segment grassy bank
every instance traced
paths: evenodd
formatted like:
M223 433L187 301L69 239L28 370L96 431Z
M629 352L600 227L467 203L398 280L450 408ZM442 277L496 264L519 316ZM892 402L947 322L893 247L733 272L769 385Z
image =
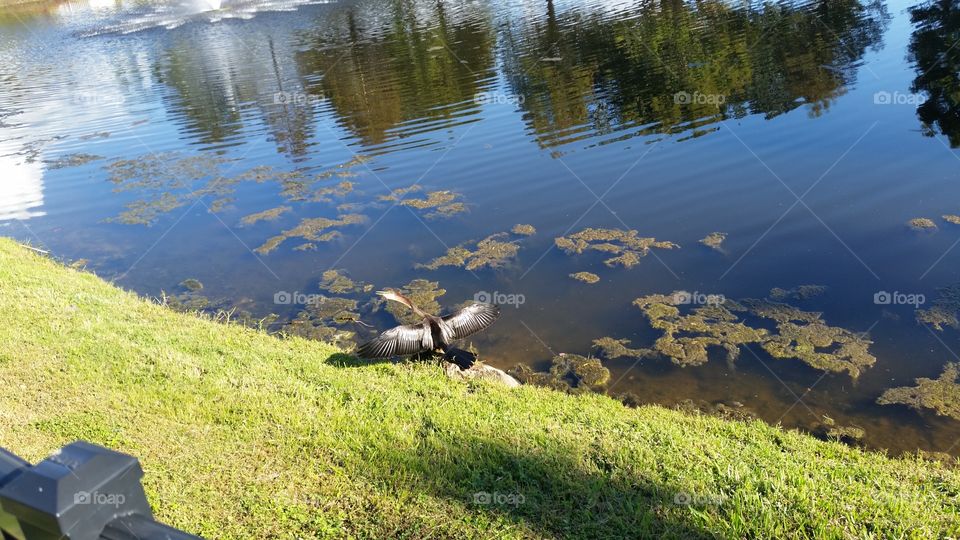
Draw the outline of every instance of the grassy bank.
M63 267L5 239L0 239L0 434L0 444L34 461L74 439L84 439L139 456L146 471L145 483L159 519L212 538L286 537L552 537L888 537L935 538L960 532L960 475L919 459L892 459L764 425L690 416L656 407L630 409L599 395L574 397L533 387L516 390L448 381L434 365L360 364L326 345L297 339L281 340L250 330L169 311L85 273Z

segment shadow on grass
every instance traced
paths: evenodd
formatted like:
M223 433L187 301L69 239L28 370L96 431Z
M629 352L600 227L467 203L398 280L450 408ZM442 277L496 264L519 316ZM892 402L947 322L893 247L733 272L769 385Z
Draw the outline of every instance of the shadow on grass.
M460 503L471 513L497 514L517 524L521 523L543 535L567 538L716 538L712 533L682 519L685 514L694 520L694 510L676 504L679 490L639 478L612 462L610 455L598 452L579 455L557 441L546 442L524 449L524 445L504 441L454 435L425 428L414 448L394 448L378 456L378 466L368 471L379 482L402 485L403 490L415 489Z

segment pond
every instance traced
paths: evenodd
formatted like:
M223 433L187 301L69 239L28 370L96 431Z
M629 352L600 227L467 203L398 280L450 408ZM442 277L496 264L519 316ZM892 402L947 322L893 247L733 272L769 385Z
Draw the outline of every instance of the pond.
M960 299L960 139L958 2L919 3L843 0L768 3L636 1L189 0L179 3L113 0L66 0L5 9L0 19L0 231L133 290L183 309L201 309L266 329L352 345L406 316L372 301L374 289L405 288L445 311L475 298L502 304L501 321L470 343L485 362L565 391L605 391L631 404L650 403L746 416L897 453L920 450L960 455L960 387L956 384Z

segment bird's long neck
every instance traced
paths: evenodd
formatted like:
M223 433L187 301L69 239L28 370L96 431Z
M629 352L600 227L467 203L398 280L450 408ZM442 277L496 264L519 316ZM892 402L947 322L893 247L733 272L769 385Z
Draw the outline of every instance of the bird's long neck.
M398 293L394 293L393 298L389 298L401 303L410 309L416 314L421 317L427 318L429 315L414 304L414 302L405 296Z

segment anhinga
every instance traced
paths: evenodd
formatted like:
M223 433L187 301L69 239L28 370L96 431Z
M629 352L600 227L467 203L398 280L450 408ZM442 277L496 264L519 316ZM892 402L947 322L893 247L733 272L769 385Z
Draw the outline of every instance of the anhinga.
M386 331L370 341L360 346L357 351L358 356L372 359L415 354L439 349L448 354L452 351L451 343L465 338L489 327L499 318L500 308L490 304L475 302L453 314L442 317L431 315L418 308L411 300L393 290L375 292L388 301L393 301L403 304L423 319L420 324L402 325Z

